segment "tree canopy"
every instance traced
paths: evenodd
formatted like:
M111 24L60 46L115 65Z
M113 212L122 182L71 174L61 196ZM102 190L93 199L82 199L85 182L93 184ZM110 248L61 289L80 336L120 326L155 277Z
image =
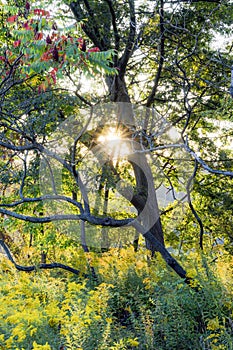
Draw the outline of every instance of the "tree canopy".
M133 251L140 256L148 256L148 261L160 261L158 252L169 267L188 285L198 290L193 280L191 263L186 260L191 251L214 262L220 251L231 256L233 243L232 200L233 159L232 78L232 2L224 0L208 1L195 0L121 1L104 0L54 1L0 1L2 31L0 35L1 50L0 55L0 138L1 246L4 253L17 269L28 272L39 269L63 269L98 283L103 277L93 260L108 255L117 259L111 249L122 249L131 256ZM77 262L79 255L84 264ZM203 258L203 267L207 266Z
M2 133L1 144L6 166L3 171L6 187L19 181L19 200L1 206L2 213L34 222L50 222L53 217L31 217L26 213L9 212L9 207L21 207L26 203L40 201L38 184L33 186L36 190L35 197L27 194L27 184L35 181L40 155L46 158L49 166L50 158L54 158L64 166L79 188L78 157L82 157L79 143L93 151L93 142L97 146L100 129L109 127L107 123L120 124L120 132L127 141L133 140L135 152L129 152L127 165L114 166L107 154L103 164L108 167L104 182L96 185L100 192L104 186L107 191L115 189L114 181L122 179L120 173L133 171L131 190L135 192L130 201L138 213L142 212L146 202L151 201L141 219L149 222L145 230L152 229L152 234L164 246L164 240L156 194L154 190L154 177L164 178L160 180L176 199L175 191L182 187L186 189L186 198L195 220L200 228L200 245L203 249L204 224L191 200L191 185L195 177L196 193L201 191L200 183L208 181L206 172L215 174L217 183L221 183L222 177L231 179L231 131L226 130L231 121L226 103L230 106L231 102L228 92L229 84L231 50L230 41L226 45L218 46L215 38L217 34L226 35L230 33L229 2L183 2L169 3L163 2L138 4L131 1L118 7L109 0L97 3L93 2L72 2L66 6L58 3L56 12L43 10L50 7L49 2L41 9L30 3L5 6L1 16L5 23L2 35L3 53L1 57L2 73L1 97ZM65 161L64 157L60 158L48 148L49 134L63 121L85 106L90 108L90 118L95 119L94 129L87 131L90 121L85 113L77 117L77 130L72 129L73 118L67 128L78 134L73 139L72 160ZM82 79L88 83L84 75L96 74L96 83L103 92L98 103L90 93L82 94L81 89ZM89 217L90 222L105 225L103 218L90 219L91 212L85 200L83 190L79 187L85 205L75 204L81 211L77 219ZM211 135L220 126L224 137L224 142L218 149ZM53 188L54 196L65 196L62 200L70 202L75 200ZM99 103L106 104L108 100L121 103L117 105L98 107ZM137 114L127 103L133 103L139 106ZM101 78L101 83L106 85L105 91L98 81L98 71ZM101 121L96 118L99 113L105 114ZM146 154L150 154L151 165L147 163ZM158 174L149 170L156 165ZM129 225L130 215L124 224ZM20 169L20 160L24 170ZM130 194L125 194L127 201ZM66 21L70 25L64 27ZM150 112L147 107L153 107ZM151 247L152 251L158 248Z

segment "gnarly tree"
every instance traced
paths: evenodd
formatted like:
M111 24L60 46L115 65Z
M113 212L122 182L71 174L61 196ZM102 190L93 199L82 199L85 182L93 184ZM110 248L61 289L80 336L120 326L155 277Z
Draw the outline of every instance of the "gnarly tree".
M1 84L1 144L3 165L2 178L2 192L5 198L0 207L0 213L22 220L42 224L58 221L80 221L103 227L133 227L146 238L147 246L152 252L159 251L165 260L180 276L188 281L186 272L165 248L164 237L156 194L155 170L148 160L147 154L152 154L152 160L159 159L161 169L172 192L178 183L174 150L185 150L189 157L188 161L192 169L186 182L186 190L192 212L200 227L200 246L203 247L203 223L191 200L191 182L197 175L198 167L212 173L232 178L233 174L229 166L213 167L194 151L199 142L198 127L204 129L209 122L205 120L204 115L221 108L228 93L231 47L222 52L210 46L214 31L220 23L222 32L229 32L229 2L182 1L172 2L161 0L154 4L150 2L137 6L133 0L114 2L110 0L96 1L83 0L69 3L69 7L84 33L78 55L82 61L87 49L83 43L93 44L101 53L110 50L115 50L111 64L119 72L113 76L105 72L105 77L108 93L101 100L115 103L117 125L127 141L133 143L133 152L127 155L128 166L125 170L128 176L133 178L134 186L118 189L124 198L130 202L137 210L138 220L130 215L124 219L108 215L104 209L104 217L90 207L90 196L80 175L79 159L83 159L83 148L96 156L101 158L97 184L100 192L105 188L105 210L107 205L109 188L115 190L116 184L121 182L122 176L120 167L113 163L104 147L98 145L98 137L101 133L102 126L110 126L106 115L103 121L97 118L101 111L101 105L93 106L92 98L84 96L77 90L73 94L48 90L35 97L36 83L31 81L34 77L22 79L16 74L21 55L10 63L10 71ZM79 118L68 121L69 128L75 136L66 133L70 153L60 153L51 148L52 141L47 135L54 131L59 123L67 121L70 114L77 114ZM43 159L50 182L47 193L40 194L39 187L34 181L39 175L38 170L39 158ZM67 183L72 182L72 186L65 191L57 185L54 164L64 168ZM160 137L160 131L170 130L171 125L175 125L182 135L178 142L168 142L167 138ZM41 202L54 202L58 203L55 213L46 215L41 208ZM210 158L215 152L215 145L202 141L203 155ZM73 84L77 84L72 71L72 60L63 69ZM89 105L89 112L82 114L76 104ZM82 246L87 250L85 239L85 227L82 226ZM142 104L153 109L145 109L143 113L137 106ZM18 190L18 198L12 198L14 187ZM66 203L67 208L59 207L62 202ZM157 123L162 130L154 130ZM72 105L68 109L66 100ZM57 141L63 139L59 133ZM109 112L113 112L112 108L110 103ZM95 126L90 129L91 122ZM133 177L129 170L133 169ZM10 183L10 190L6 195ZM34 191L30 191L33 185Z
M114 48L116 52L114 62L119 72L115 77L106 77L111 101L130 102L134 101L134 86L144 90L137 102L144 104L148 107L153 106L162 114L180 128L186 150L201 167L210 172L231 177L233 171L213 169L205 162L190 148L188 138L198 140L196 130L204 110L216 108L218 101L226 96L229 80L230 59L226 52L215 51L214 47L209 46L218 22L220 34L228 34L230 30L228 12L233 6L225 1L215 1L211 3L206 1L192 1L188 3L184 1L168 2L161 0L152 5L147 3L137 7L134 1L129 1L123 5L122 3L117 4L111 1L102 1L97 3L93 1L74 1L70 3L70 7L78 22L86 20L83 29L88 38L102 50ZM147 168L145 155L141 154L137 156L137 164L144 164L138 167L134 165L134 171L138 189L144 187L146 195L145 180L142 169L149 173L149 165ZM159 241L163 244L163 235L160 218L150 230ZM200 246L203 247L203 224L192 204L190 195L188 195L191 209L200 226ZM155 193L151 198L151 216L160 217ZM135 126L135 121L129 117L129 111L127 111L127 118L123 123ZM147 140L150 139L146 117L143 130ZM144 74L149 77L144 85L140 86L140 75ZM133 202L140 213L140 204L144 199L137 195L139 202ZM228 46L230 55L232 47ZM165 91L164 86L168 87Z

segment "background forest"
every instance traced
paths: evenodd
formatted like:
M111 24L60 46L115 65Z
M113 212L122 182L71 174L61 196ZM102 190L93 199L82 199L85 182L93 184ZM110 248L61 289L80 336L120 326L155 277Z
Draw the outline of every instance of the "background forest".
M0 180L0 349L54 349L112 350L139 349L143 350L184 349L233 349L233 215L233 112L232 32L233 2L224 0L174 0L120 1L108 0L46 1L0 1Z

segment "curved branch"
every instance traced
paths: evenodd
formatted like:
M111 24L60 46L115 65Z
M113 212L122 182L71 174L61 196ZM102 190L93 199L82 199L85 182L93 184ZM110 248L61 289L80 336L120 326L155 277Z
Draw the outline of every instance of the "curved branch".
M88 21L84 23L83 22L82 28L86 35L91 39L95 46L99 47L101 51L108 50L109 48L107 44L106 43L106 36L105 38L101 37L101 35L99 25L96 20L96 18L93 10L88 0L82 0L83 4L83 7L85 7L84 11L80 4L81 1L74 1L70 2L70 8L78 22L85 20L83 19L88 19Z
M4 207L8 208L12 207L12 208L25 203L30 203L42 201L51 200L61 200L70 203L79 208L80 212L83 213L83 211L82 204L68 197L60 195L43 195L45 196L30 198L24 197L22 200L11 203L2 203L1 202L0 207Z
M188 145L187 140L184 145L185 150L202 166L202 168L211 173L221 175L228 176L232 178L233 178L233 171L229 171L214 169L208 166L205 161L198 156L196 154Z
M40 217L33 216L20 214L3 208L0 208L0 213L21 220L33 223L48 223L58 221L67 221L65 220L77 221L82 220L88 222L93 225L105 226L112 227L121 227L130 224L134 219L131 218L119 220L111 217L103 217L105 218L98 217L91 215L88 213L83 213L79 215L71 214L57 214L48 216Z
M167 264L183 279L184 279L185 283L190 284L190 280L187 275L186 271L183 268L178 262L168 251L162 243L152 234L150 230L146 231L142 225L136 220L130 225L132 226L146 238L152 245L155 249L155 250L159 252Z
M37 147L33 144L22 146L17 146L13 144L8 143L1 141L0 142L0 146L1 146L7 149L15 151L22 152L31 150L35 150L36 148Z
M3 240L0 240L0 245L3 249L8 259L13 263L17 270L22 271L29 272L40 269L47 269L60 268L73 273L77 275L80 275L80 271L69 266L59 263L56 262L48 264L49 263L44 263L36 265L28 266L23 266L16 263L13 258L8 247ZM86 278L89 276L86 274L83 276Z
M64 159L54 152L51 151L47 149L42 145L38 143L34 142L31 144L23 146L18 146L13 144L0 141L0 146L4 147L4 148L18 152L21 152L33 150L37 150L45 154L50 157L54 158L56 160L65 167L68 171L72 172L72 168Z

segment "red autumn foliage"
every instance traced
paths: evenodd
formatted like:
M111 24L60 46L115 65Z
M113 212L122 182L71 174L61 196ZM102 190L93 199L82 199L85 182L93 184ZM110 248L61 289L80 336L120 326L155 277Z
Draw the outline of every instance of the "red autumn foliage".
M100 52L100 49L98 47L95 47L88 49L88 52Z
M48 44L52 44L52 41L49 35L46 37L46 43Z
M23 28L25 28L27 30L32 30L32 29L31 25L30 27L28 21L23 24Z
M26 2L25 6L26 10L30 10L30 6L29 2Z
M41 40L43 37L43 33L41 32L37 32L35 35L35 40Z
M47 61L53 58L53 52L52 54L53 50L54 49L50 49L50 50L43 53L40 59L42 61Z
M88 53L101 51L98 47L87 48L86 40L82 37L79 38L73 37L69 33L68 35L60 34L57 24L53 19L54 18L48 19L50 13L46 10L37 8L32 10L30 8L30 3L26 0L25 1L25 12L12 16L7 19L7 22L10 23L9 27L14 27L18 28L22 31L31 31L32 36L34 33L34 40L43 40L44 48L39 57L39 61L51 61L44 65L44 81L38 85L38 93L43 93L49 86L57 84L57 71L63 69L67 59L69 60L70 56L70 52L77 56L76 62L72 64L76 67L80 67L87 66L87 61L89 56ZM29 68L30 64L30 59L34 60L34 56L31 56L30 51L31 46L38 44L23 41L25 48L29 43L29 49L27 53L26 52L22 54L21 49L21 37L17 34L16 39L11 45L16 49L11 51L7 50L6 52L6 56L0 56L0 62L5 62L8 64L12 64L15 59L15 54L19 53L19 51L23 58L19 61L19 65L24 65ZM28 69L22 70L24 77L29 78L33 71L33 69L28 73ZM45 32L44 29L44 25L42 22L40 28L39 25L42 16L46 18ZM50 24L51 31L49 34L47 24ZM73 46L73 50L69 50L69 45ZM35 60L38 61L38 56L35 54ZM11 73L5 72L6 76Z
M49 17L50 15L49 11L48 11L41 9L34 9L34 14L41 16L44 16Z
M20 46L21 42L21 40L18 40L14 42L13 45L15 47L16 47Z
M56 45L55 45L52 52L53 59L58 62L59 60L59 55Z
M12 23L16 21L18 17L17 15L12 15L14 16L10 16L7 20L7 22L8 22Z

